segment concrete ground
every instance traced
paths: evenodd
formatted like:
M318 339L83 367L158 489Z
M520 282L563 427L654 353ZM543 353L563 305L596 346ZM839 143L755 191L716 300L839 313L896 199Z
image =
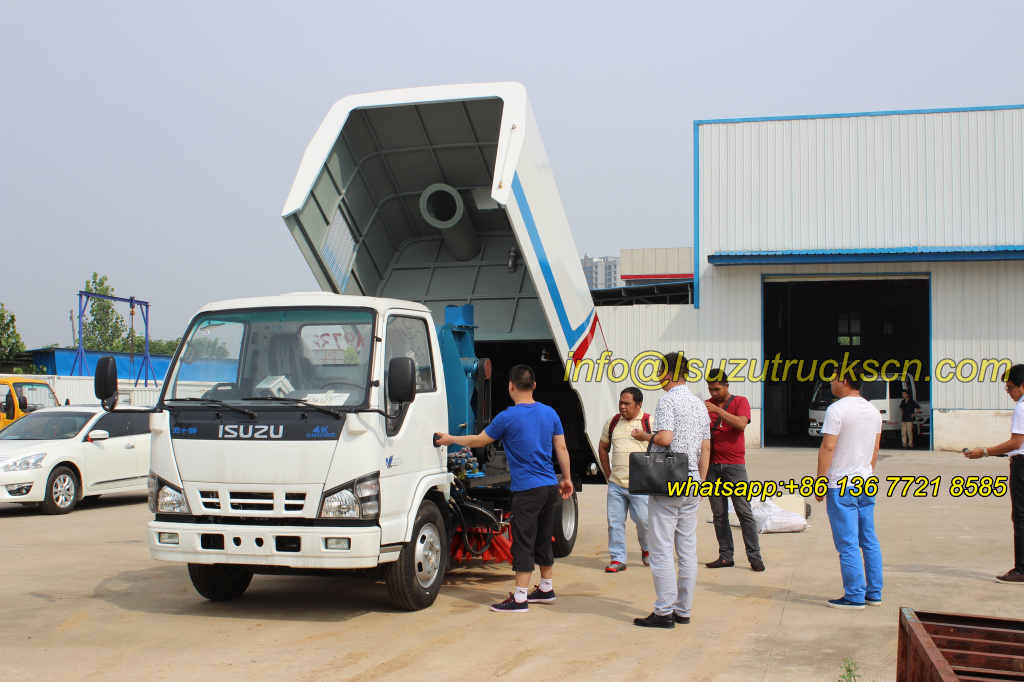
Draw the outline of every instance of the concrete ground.
M622 574L607 574L604 487L588 486L580 497L581 524L575 552L555 565L556 604L533 606L528 614L497 614L485 608L512 589L508 565L452 569L435 605L418 613L398 612L390 606L383 584L369 579L257 576L246 595L234 602L210 603L195 594L183 566L151 561L142 531L150 517L141 496L114 495L84 504L69 516L49 517L16 505L0 505L0 649L6 678L143 679L398 679L503 677L534 680L584 678L722 680L837 680L845 657L855 660L862 681L894 679L899 607L1024 619L1024 586L997 584L993 578L1013 566L1009 498L952 498L947 491L953 475L1007 475L1007 459L968 461L956 453L882 451L877 476L942 476L938 497L886 498L884 482L877 504L876 520L885 560L884 606L855 612L825 608L825 600L843 594L824 505L812 502L811 527L803 533L760 536L767 572L753 574L742 560L732 569L705 570L702 563L718 556L708 503L702 501L698 529L699 576L691 625L668 630L637 629L630 620L650 612L654 595L649 570L640 565L635 535L630 538L630 569ZM815 450L777 448L749 452L748 469L754 478L777 481L815 473Z

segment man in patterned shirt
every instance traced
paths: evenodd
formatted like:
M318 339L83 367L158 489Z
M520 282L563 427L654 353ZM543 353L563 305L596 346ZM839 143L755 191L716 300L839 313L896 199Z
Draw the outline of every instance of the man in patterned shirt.
M648 540L651 567L656 593L654 611L647 617L634 619L634 624L643 627L674 628L676 624L688 624L697 574L696 531L699 496L684 496L650 495L648 507ZM690 477L702 481L707 474L710 454L710 424L704 402L686 387L687 360L682 353L673 352L667 355L661 368L662 390L667 393L659 400L652 423L652 435L635 428L632 435L635 439L652 443L651 451L670 451L674 453L684 453L688 456ZM677 566L673 565L673 549L677 556Z

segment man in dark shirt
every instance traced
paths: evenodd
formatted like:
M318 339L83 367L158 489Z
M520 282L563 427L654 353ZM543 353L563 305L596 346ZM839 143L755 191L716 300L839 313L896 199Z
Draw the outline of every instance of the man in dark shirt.
M711 398L706 404L711 424L711 453L707 482L719 481L736 483L749 481L745 466L745 446L744 431L750 420L751 413L749 403L746 398L730 394L728 384L721 370L714 370L708 374L708 387ZM734 546L728 511L729 496L710 496L709 500L712 509L714 525L719 545L719 558L705 565L709 568L733 567ZM732 495L731 499L741 527L747 558L753 571L759 572L765 570L759 547L758 532L749 501L744 495Z
M902 444L904 448L913 448L913 435L914 421L920 407L910 396L909 390L904 389L902 392L902 400L899 405L902 414L901 421L901 434Z

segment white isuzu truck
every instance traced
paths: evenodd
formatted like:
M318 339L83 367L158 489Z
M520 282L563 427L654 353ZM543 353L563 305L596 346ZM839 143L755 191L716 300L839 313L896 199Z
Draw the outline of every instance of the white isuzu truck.
M379 568L394 604L409 611L429 606L436 597L451 558L506 559L510 492L500 444L473 452L434 446L433 432L477 433L508 404L506 373L515 364L530 364L538 375L537 399L554 407L561 416L575 479L593 466L603 418L615 410L617 386L607 382L565 381L565 364L598 357L607 348L525 91L518 83L501 83L412 89L346 97L332 107L303 156L282 217L324 291L209 303L195 315L182 339L151 417L152 448L148 545L154 559L185 563L197 592L213 600L236 598L258 573L330 574L338 570ZM576 539L576 498L562 502L554 539L557 556L569 554ZM108 405L117 401L112 357L97 368L96 393Z

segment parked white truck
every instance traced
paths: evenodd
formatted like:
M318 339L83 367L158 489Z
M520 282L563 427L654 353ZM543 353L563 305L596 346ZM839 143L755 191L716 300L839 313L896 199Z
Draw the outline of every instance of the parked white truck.
M399 608L418 610L434 602L455 544L461 557L486 556L507 530L510 491L500 448L461 454L433 444L433 432L476 433L510 402L505 376L514 364L530 364L539 376L536 397L560 413L576 479L594 464L603 416L615 410L617 385L563 380L565 360L597 359L606 348L598 330L597 317L525 91L520 84L504 83L403 90L348 97L335 104L308 146L283 211L284 220L324 291L225 301L204 306L191 321L169 371L150 424L153 433L148 544L154 559L186 563L194 586L205 597L219 601L243 594L255 573L329 574L332 570L381 568L392 600ZM566 555L576 540L576 497L562 504L554 539L557 555ZM117 388L110 358L97 368L96 395L110 402Z
M902 400L902 390L909 391L911 398L919 404L920 408L914 420L916 434L924 437L925 444L930 434L930 421L931 413L930 402L919 397L917 386L914 380L910 377L903 379L885 380L881 378L863 383L859 393L880 411L883 421L882 432L884 441L898 441L900 437L900 424L902 417L899 405ZM808 435L820 437L827 407L838 399L831 393L830 382L819 380L815 385L808 411Z

